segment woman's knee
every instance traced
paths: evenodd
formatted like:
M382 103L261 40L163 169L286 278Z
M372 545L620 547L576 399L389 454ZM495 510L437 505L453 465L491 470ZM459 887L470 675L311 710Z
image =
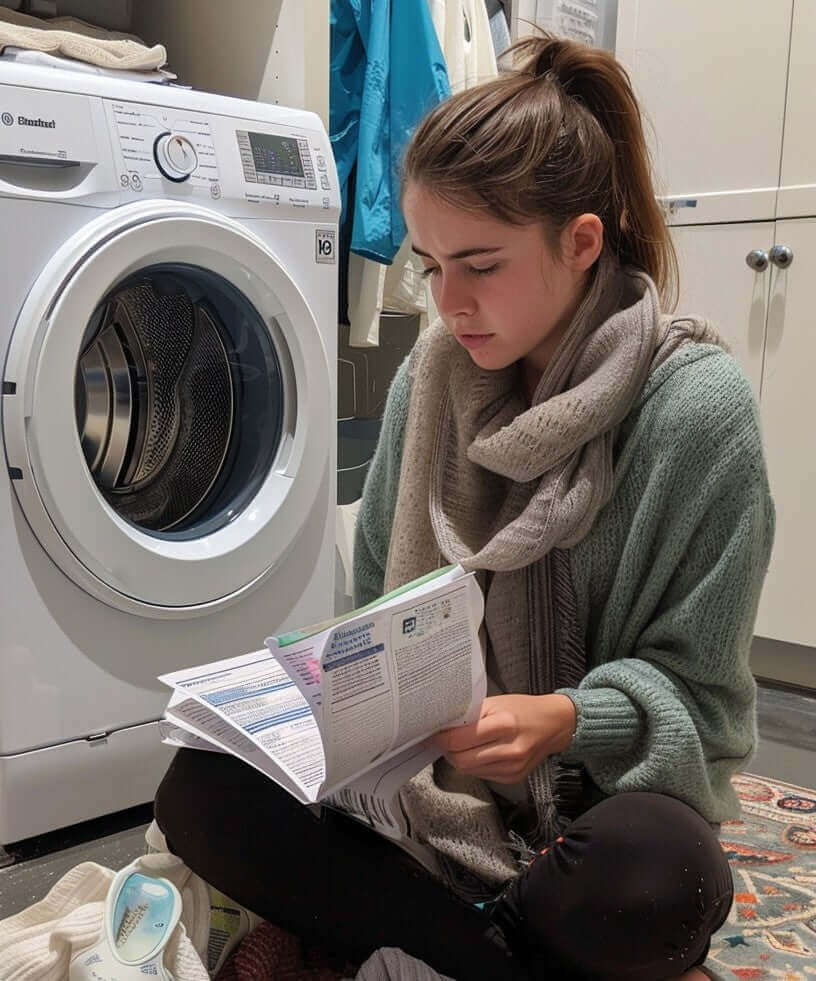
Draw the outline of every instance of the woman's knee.
M577 976L615 977L615 965L643 965L644 977L659 978L662 965L669 970L690 965L704 952L711 933L723 922L731 902L731 877L727 862L710 826L686 804L659 794L623 794L605 800L572 823L557 842L528 869L512 890L514 904L533 945L573 966Z
M733 892L732 878L727 859L712 828L698 812L680 800L664 795L649 793L628 793L608 798L577 819L565 834L565 838L589 843L586 848L588 884L603 893L604 885L619 902L628 906L633 920L642 922L689 923L698 931L713 923L718 927L727 914Z

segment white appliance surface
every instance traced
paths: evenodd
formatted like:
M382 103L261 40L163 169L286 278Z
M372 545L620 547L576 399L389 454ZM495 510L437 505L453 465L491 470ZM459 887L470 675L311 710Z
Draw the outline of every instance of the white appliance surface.
M169 693L155 679L159 673L257 649L269 633L324 619L333 613L335 554L337 224L340 206L337 177L327 135L315 114L166 87L0 61L0 349L4 464L0 487L0 845L152 799L170 756L156 729Z

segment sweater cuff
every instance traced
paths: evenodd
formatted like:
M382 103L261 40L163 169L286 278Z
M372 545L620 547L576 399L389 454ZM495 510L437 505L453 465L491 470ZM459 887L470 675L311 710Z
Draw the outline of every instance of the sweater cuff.
M576 707L577 725L571 744L560 755L565 763L580 763L591 757L619 756L630 751L642 732L642 721L636 707L625 693L613 688L589 689L564 688L555 692L570 697Z

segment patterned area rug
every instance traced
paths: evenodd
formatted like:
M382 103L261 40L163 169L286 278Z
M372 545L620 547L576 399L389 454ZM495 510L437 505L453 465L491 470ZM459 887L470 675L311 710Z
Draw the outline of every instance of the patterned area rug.
M723 823L721 842L730 862L735 885L735 901L726 923L712 939L710 953L706 966L725 979L780 979L784 981L814 981L816 977L816 791L742 773L732 780L742 803L742 820Z

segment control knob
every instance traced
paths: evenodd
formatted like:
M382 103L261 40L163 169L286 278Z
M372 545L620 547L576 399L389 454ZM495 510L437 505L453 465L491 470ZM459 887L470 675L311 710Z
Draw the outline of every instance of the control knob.
M198 166L198 159L194 146L187 137L166 132L159 135L154 144L154 158L160 171L168 180L179 183L188 179Z

